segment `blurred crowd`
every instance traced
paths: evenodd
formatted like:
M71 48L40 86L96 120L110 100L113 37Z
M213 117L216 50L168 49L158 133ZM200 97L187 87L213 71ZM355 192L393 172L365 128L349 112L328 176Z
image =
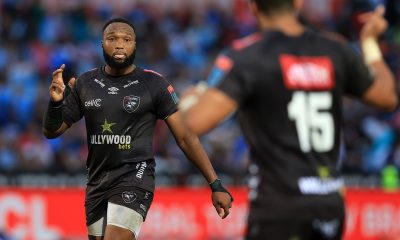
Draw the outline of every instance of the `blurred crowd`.
M255 21L248 9L246 0L117 0L113 1L99 0L70 0L66 1L48 0L0 0L0 173L11 175L22 173L71 174L84 174L87 149L84 121L76 124L60 138L49 140L45 139L41 132L42 117L49 101L48 90L52 72L62 64L66 64L65 79L79 75L88 70L103 64L101 41L103 24L113 16L122 16L132 21L136 29L138 47L135 61L137 65L162 73L174 86L178 94L192 84L205 79L216 55L234 40L256 31ZM400 143L399 139L400 115L398 111L393 113L382 113L351 99L344 99L344 135L340 166L346 174L379 175L388 164L400 169ZM380 42L383 53L397 79L400 79L400 0L306 0L301 19L312 28L334 31L346 37L357 51L359 47L357 38L360 27L356 16L380 3L386 5L390 28ZM244 184L248 161L248 152L243 138L233 116L218 128L201 139L218 173L229 178L231 184ZM156 171L165 184L195 184L203 180L178 148L166 125L160 121L156 128L154 143L157 164Z

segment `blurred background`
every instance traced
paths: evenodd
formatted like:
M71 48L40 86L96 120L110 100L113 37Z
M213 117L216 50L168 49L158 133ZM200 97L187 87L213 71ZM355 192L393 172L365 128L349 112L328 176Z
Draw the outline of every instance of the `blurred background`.
M0 187L82 187L85 183L87 148L84 122L77 123L63 136L54 140L46 140L41 132L42 117L49 99L48 90L52 72L62 64L66 64L65 78L79 75L88 70L103 64L101 45L102 25L113 16L121 16L130 20L136 26L137 42L136 64L159 72L172 83L179 95L189 86L205 79L216 55L234 40L248 35L256 31L255 20L249 11L246 0L84 0L59 1L55 0L0 0ZM397 189L399 177L397 173L400 167L400 112L382 113L347 97L344 101L344 132L340 165L347 185L352 187ZM400 0L306 0L301 19L312 28L333 31L344 36L355 49L359 52L358 34L360 27L356 17L361 13L370 10L379 4L384 4L387 10L386 17L390 24L389 29L380 42L384 56L396 77L400 80ZM248 161L247 146L233 117L201 139L218 173L226 184L233 186L245 186ZM154 149L156 156L156 182L158 186L205 186L203 178L184 156L164 123L158 122L155 134Z

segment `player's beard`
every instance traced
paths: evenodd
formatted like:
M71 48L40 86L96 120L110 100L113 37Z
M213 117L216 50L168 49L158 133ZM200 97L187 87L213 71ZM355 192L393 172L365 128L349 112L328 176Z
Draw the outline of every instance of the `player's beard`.
M106 53L104 49L103 50L103 56L106 63L112 68L117 69L121 69L126 68L133 64L135 57L136 50L134 50L132 54L128 56L127 57L124 61L120 62L115 61L115 59L110 55Z

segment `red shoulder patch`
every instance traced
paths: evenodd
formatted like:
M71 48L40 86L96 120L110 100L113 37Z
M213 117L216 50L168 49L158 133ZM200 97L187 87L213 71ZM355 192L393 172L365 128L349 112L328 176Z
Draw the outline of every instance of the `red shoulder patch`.
M172 85L169 85L167 88L167 90L170 92L168 93L173 93L174 91L174 89Z
M229 72L231 69L233 65L233 63L232 59L224 55L220 55L215 61L215 66L225 72Z

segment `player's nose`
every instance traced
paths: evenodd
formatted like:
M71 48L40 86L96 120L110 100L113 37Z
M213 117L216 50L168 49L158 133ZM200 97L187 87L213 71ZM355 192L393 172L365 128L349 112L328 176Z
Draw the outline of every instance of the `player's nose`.
M125 44L123 39L117 39L116 43L115 44L115 49L124 49L124 46Z

